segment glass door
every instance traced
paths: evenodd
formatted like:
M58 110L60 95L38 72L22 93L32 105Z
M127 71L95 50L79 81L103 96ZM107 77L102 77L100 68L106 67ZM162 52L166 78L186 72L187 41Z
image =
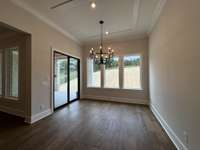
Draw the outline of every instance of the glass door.
M80 96L80 63L79 59L75 58L59 52L55 51L54 54L54 71L53 88L54 108L55 109L69 103L73 101L78 100Z
M54 109L55 109L63 105L68 103L68 56L65 55L57 52L55 52L54 55Z
M75 58L71 57L69 59L69 93L70 91L69 96L69 100L72 101L77 100L79 97L79 60Z

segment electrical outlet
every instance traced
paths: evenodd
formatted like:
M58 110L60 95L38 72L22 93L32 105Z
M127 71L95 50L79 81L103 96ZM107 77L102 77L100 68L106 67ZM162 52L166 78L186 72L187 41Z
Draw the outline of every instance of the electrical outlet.
M185 144L187 144L188 146L189 142L189 137L187 132L185 130L184 133L184 138Z

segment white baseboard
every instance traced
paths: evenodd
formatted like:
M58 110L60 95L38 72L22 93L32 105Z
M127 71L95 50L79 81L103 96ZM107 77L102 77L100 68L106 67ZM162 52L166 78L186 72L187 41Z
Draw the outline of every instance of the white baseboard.
M163 118L156 107L154 105L150 104L150 108L154 115L161 125L167 134L174 144L178 150L188 150L188 149L183 143L180 139L172 129Z
M48 116L52 114L52 113L51 109L48 109L44 111L34 115L30 117L26 117L25 122L31 124L32 124Z
M12 108L11 107L3 106L0 105L0 111L2 111L2 112L17 116L25 118L25 112L24 111Z
M99 100L106 101L117 102L124 103L137 104L148 105L149 103L150 102L146 99L133 99L125 98L113 97L99 96L89 95L85 95L81 98L84 99L90 99Z

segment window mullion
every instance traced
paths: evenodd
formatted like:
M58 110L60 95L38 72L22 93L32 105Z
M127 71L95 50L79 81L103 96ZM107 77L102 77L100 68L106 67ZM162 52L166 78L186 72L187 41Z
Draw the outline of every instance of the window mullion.
M124 71L123 66L123 56L120 56L119 59L119 88L122 89L123 87L123 71L124 73L123 69Z
M105 75L105 65L101 65L100 67L101 73L101 88L104 88L104 85L105 81L104 83Z

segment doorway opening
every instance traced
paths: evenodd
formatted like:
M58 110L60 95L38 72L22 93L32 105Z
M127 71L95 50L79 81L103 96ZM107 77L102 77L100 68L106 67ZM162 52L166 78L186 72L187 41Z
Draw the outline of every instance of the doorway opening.
M80 59L73 57L57 51L53 51L53 108L54 110L77 100L80 98Z

